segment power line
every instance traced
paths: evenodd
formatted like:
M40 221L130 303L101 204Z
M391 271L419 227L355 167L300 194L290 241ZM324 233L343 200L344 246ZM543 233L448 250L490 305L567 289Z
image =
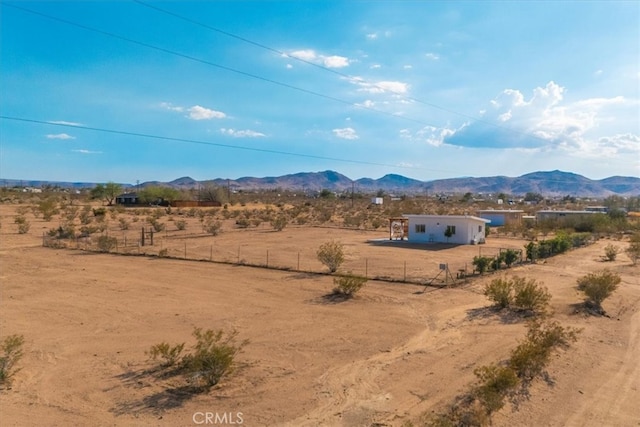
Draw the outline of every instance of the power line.
M91 27L61 18L56 17L43 13L19 6L7 3L2 3L4 5L52 20L117 39L140 46L200 63L269 83L312 95L344 104L355 107L402 119L431 127L431 124L420 120L395 114L356 103L289 84L271 79L247 72L199 58L147 43L136 40L110 32Z
M315 159L335 161L346 163L368 165L395 168L419 170L425 170L437 172L453 172L444 170L418 168L409 166L397 165L357 160L315 155L285 151L256 148L244 146L225 144L199 140L165 136L136 132L87 126L74 124L58 123L47 121L18 117L0 115L0 119L21 122L63 127L120 135L167 141L193 144L248 151L291 156Z
M223 65L137 40L75 22L36 11L9 3L3 3L3 5L55 21L124 41L133 44L200 63L276 85L343 104L426 126L433 126L432 124L421 120L381 110L364 105L289 84ZM148 4L138 0L133 0L134 2L184 20L267 50L274 52L338 75L354 81L354 77L294 56L262 44L199 22ZM405 99L413 101L481 123L513 133L546 142L548 141L536 135L514 129L458 112L415 98L407 96L397 91L372 83L363 81L372 86L384 91L393 93Z
M141 0L131 0L131 1L148 8L184 21L213 31L268 51L311 66L347 79L350 81L358 80L353 76L339 71L290 54L280 50L252 40L238 35L184 16L160 7L145 2ZM425 105L438 110L449 113L481 123L540 140L546 141L544 139L532 134L514 129L470 115L459 112L418 98L412 97L388 87L384 87L374 82L370 82L365 80L359 80L385 92L389 92L402 98L408 100Z

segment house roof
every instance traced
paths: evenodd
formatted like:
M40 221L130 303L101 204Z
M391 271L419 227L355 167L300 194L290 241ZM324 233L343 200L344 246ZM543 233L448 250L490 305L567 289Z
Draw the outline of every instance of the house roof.
M117 196L115 197L118 198L138 198L138 197L137 193L133 192L134 193L124 193Z
M492 221L487 219L486 219L475 216L469 215L439 215L407 214L403 214L403 217L410 218L414 218L437 219L465 219L472 220L476 222L480 222L489 223Z
M483 210L478 210L475 212L480 213L522 213L525 211L521 210L503 209L481 209Z

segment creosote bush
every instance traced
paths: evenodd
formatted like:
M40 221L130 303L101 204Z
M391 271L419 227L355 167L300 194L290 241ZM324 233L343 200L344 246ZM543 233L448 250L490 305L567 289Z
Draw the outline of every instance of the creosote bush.
M316 254L319 261L328 268L331 273L335 273L345 260L344 247L342 243L338 241L331 241L321 244Z
M473 259L472 263L475 268L479 273L480 274L484 274L482 273L486 272L492 261L492 258L488 257L480 256L475 256Z
M426 415L423 425L432 427L487 426L491 425L491 415L503 407L507 398L522 392L526 393L525 388L529 386L533 378L542 374L554 351L560 348L566 348L577 339L578 329L562 327L558 322L547 322L539 320L528 323L528 330L526 338L513 350L509 359L503 364L493 364L476 368L474 373L478 379L477 383L454 404L443 413Z
M616 260L617 256L620 252L620 248L619 247L612 244L608 244L604 249L605 253L604 259L611 262Z
M114 237L112 237L104 235L105 236L99 236L97 240L97 245L98 249L102 252L109 252L114 249L117 245L117 239Z
M485 286L484 293L487 298L493 302L500 308L509 308L518 311L527 311L535 313L544 313L549 303L551 296L546 288L539 284L533 279L528 280L521 277L515 276L511 279L501 278L495 279Z
M222 229L222 224L220 221L210 220L203 225L204 231L213 236L215 236L219 235Z
M182 356L185 344L171 345L165 342L154 345L147 353L153 360L162 359L161 368L171 368L184 376L185 380L189 383L198 391L207 391L224 377L232 373L235 366L235 357L249 341L237 342L238 333L234 330L226 333L221 330L204 330L200 328L194 328L193 335L196 341L190 352Z
M334 286L335 286L333 291L335 295L336 294L343 295L347 297L353 297L366 283L368 279L365 277L352 274L348 273L349 274L341 274L333 278Z
M629 246L625 251L627 255L631 261L633 265L636 265L640 256L640 233L636 232L631 236Z
M588 274L577 280L577 289L585 294L586 304L594 308L599 314L604 314L601 304L607 298L617 289L621 279L618 274L606 269L602 271Z
M24 343L24 337L21 335L12 335L5 338L0 347L2 354L0 357L0 386L5 387L10 387L12 376L18 371L14 367L21 358L23 354L22 347Z

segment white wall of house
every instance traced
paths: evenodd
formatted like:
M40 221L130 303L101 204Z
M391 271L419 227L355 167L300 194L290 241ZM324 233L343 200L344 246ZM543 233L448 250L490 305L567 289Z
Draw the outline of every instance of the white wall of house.
M474 216L457 215L402 215L408 219L408 240L413 242L436 243L472 244L484 242L486 226L491 221ZM453 231L452 236L448 238L444 235L448 227Z

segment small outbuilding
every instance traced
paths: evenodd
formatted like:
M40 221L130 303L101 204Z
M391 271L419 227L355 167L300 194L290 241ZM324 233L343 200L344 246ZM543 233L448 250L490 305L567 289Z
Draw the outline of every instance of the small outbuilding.
M485 219L491 220L491 225L496 227L508 225L517 225L521 224L524 211L523 210L487 209L485 210L480 210L476 211L478 217Z
M486 225L491 222L491 220L469 215L403 215L408 221L408 240L411 242L469 244L477 244L485 242Z
M115 200L116 204L120 205L131 206L139 204L139 198L137 194L138 193L133 192L131 193L126 193L118 195Z

